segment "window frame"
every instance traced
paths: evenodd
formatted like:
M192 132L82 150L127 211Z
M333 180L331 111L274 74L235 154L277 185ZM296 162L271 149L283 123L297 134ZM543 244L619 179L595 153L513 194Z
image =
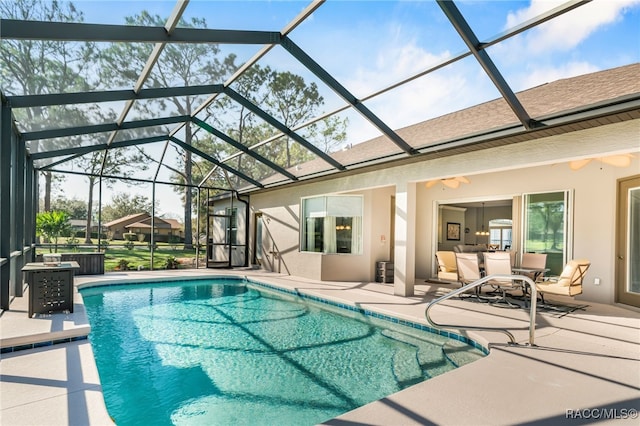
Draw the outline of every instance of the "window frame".
M330 194L326 195L302 197L300 203L299 252L306 253L319 253L333 255L362 255L363 251L363 247L364 233L362 229L362 223L364 215L364 196L356 194ZM338 239L338 232L343 230L351 233L349 240L351 243L348 251L346 253L343 248L336 246L335 251L327 251L325 243L324 230L326 226L324 222L327 217L332 217L337 222L341 222L349 221L352 225L347 229L336 229L335 241L344 240L344 238ZM328 214L331 210L330 202L334 198L347 198L358 199L358 206L360 215L344 216L331 216ZM312 218L317 219L323 219L320 221L314 221L315 228L314 233L320 233L320 246L318 251L318 243L316 237L314 240L313 250L309 250L307 232L308 220ZM322 204L321 210L317 211L314 215L307 215L306 203L312 200L321 200ZM357 217L360 217L359 234L355 236L359 240L354 243L354 234L358 231L353 219ZM354 245L358 250L353 252Z
M529 218L528 214L531 196L536 196L554 194L563 194L562 201L564 205L563 218L564 223L562 228L563 236L562 242L563 246L562 253L561 265L555 265L555 270L552 266L551 274L559 275L563 267L573 256L573 241L574 225L573 221L574 199L574 191L570 189L560 189L556 190L522 193L522 230L520 237L522 252L540 252L549 254L548 250L540 251L531 250L527 243L529 234Z

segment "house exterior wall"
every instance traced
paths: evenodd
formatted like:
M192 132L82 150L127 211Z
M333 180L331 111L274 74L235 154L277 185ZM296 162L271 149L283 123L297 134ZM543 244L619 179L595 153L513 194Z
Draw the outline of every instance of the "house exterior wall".
M511 198L525 193L570 190L573 194L573 252L568 256L589 258L592 262L580 299L609 303L614 301L616 179L640 173L640 122L636 120L485 150L400 166L383 168L359 174L251 194L251 207L254 212L261 212L271 219L270 231L288 273L314 279L371 280L375 261L390 256L380 244L380 236L387 232L390 218L379 205L386 196L396 195L395 230L395 280L396 294L410 295L415 280L435 275L434 252L438 238L436 202L479 201L488 198ZM362 256L328 255L299 252L299 226L300 198L333 193L361 193L365 196L364 244L367 248ZM599 157L624 152L634 152L635 156L629 168L615 168L595 160L579 171L571 171L566 162L573 159ZM472 181L456 189L444 188L440 184L428 189L424 184L427 180L460 175L468 177ZM601 279L599 286L593 284L595 276Z

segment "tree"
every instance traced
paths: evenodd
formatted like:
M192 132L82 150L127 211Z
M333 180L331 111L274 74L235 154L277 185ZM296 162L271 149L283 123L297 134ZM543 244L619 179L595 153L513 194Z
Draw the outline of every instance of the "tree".
M86 219L87 211L87 203L83 200L78 199L74 197L70 199L58 196L51 203L51 210L57 210L66 212L70 219Z
M210 84L222 82L232 69L233 56L219 62L216 55L220 52L216 44L168 44L164 49L160 58L149 75L146 86L153 88ZM127 43L115 44L104 52L103 59L107 63L102 68L105 81L128 84L135 79L143 68L153 48L151 44ZM180 188L183 194L184 206L185 240L185 249L192 249L192 225L191 225L193 189L191 152L179 149L178 153L181 168L179 174L185 186ZM204 99L192 96L153 100L143 104L139 102L134 105L141 113L150 116L157 116L158 112L170 109L181 115L191 115L195 108ZM163 26L167 20L144 11L141 14L126 18L127 25ZM180 19L179 26L183 28L206 28L206 21L201 18L193 18L189 21ZM191 145L193 135L191 124L187 122L180 136L187 145Z
M74 43L45 40L3 40L0 44L0 77L3 84L2 89L5 94L14 95L33 95L81 91L90 89L87 76L90 64L94 63L95 53L94 45L90 43ZM70 2L31 0L0 1L0 14L3 18L44 21L71 22L83 22L83 14ZM51 128L51 122L61 127L77 124L80 111L72 107L51 106L19 109L13 111L22 130L33 131ZM45 179L44 192L44 210L51 210L51 198L52 172L47 171L43 173ZM55 142L47 141L47 148L53 147ZM42 147L32 147L33 151Z
M54 242L55 251L57 254L58 238L70 229L69 218L66 212L62 211L53 211L47 211L36 214L36 230L37 234L45 237L49 241L53 240Z
M234 90L263 109L289 128L294 128L321 114L320 109L324 103L324 99L319 93L317 85L313 83L307 84L302 77L288 72L277 72L266 66L255 65L244 73L234 84ZM259 119L242 105L234 103L225 97L216 101L209 109L211 113L211 124L245 146L250 147L277 134L276 129ZM302 136L326 153L330 153L346 139L346 120L333 116L324 119L304 128ZM288 137L284 136L261 147L256 151L285 169L316 158L313 153ZM245 155L241 155L228 164L257 180L263 179L274 173L271 168ZM207 134L199 137L195 145L200 149L217 158L224 159L238 151L227 143ZM231 177L221 173L209 180L210 186L225 187L230 185L235 188L245 184L238 176ZM202 164L198 167L203 170L202 178L211 167Z
M151 214L152 208L152 203L149 198L141 195L136 195L132 196L126 193L121 193L114 196L111 203L102 207L102 219L105 223L125 216L144 212Z
M93 193L95 185L99 182L100 175L111 176L116 176L129 177L133 172L133 166L139 170L146 170L147 167L144 156L134 149L121 148L117 152L109 151L96 151L85 156L79 157L76 161L79 165L84 167L87 173L88 187L89 192L88 197L86 222L85 243L91 243L92 212L93 206ZM105 178L101 181L108 187L112 187L116 180L111 178Z

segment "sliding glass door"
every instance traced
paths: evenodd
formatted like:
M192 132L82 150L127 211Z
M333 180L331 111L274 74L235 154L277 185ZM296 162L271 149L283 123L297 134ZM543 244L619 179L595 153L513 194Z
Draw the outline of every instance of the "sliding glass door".
M524 203L523 238L522 248L523 252L547 253L547 267L550 268L549 275L559 275L568 259L571 252L570 242L572 241L570 234L572 227L570 220L571 199L569 191L556 191L558 192L536 193L524 194L523 199Z

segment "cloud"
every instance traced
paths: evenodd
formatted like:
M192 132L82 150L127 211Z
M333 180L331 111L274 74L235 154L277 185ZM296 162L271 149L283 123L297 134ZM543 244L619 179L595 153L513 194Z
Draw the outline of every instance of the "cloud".
M592 1L546 23L526 33L524 51L532 53L566 51L576 47L593 33L602 27L620 20L625 11L632 7L640 5L640 0L607 0L605 1ZM530 7L508 14L505 28L510 28L562 4L565 0L532 0Z
M488 99L487 95L474 84L469 84L480 71L474 60L459 62L452 66L428 74L369 100L364 104L393 129L396 129L442 115ZM383 46L379 46L374 61L354 69L344 84L355 96L361 99L391 85L424 71L442 62L451 56L450 51L430 52L417 45L416 40L404 40L400 27L394 27L391 31L390 42ZM349 142L355 144L376 136L380 133L363 120L350 120Z

